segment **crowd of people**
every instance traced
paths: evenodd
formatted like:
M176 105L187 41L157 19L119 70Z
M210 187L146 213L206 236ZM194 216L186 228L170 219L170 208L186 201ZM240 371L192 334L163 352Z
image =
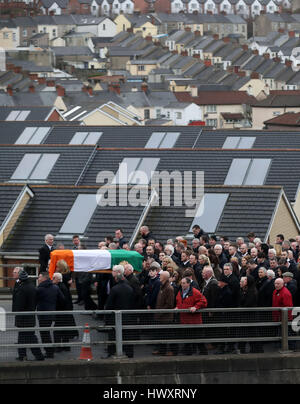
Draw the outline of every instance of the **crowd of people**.
M59 260L54 278L50 280L47 271L51 251L54 247L54 237L49 234L45 236L45 244L40 250L40 271L38 288L29 287L28 276L23 270L19 272L14 292L13 311L48 310L72 310L73 306L70 290L71 284L75 282L77 293L76 305L84 305L85 310L176 309L186 309L190 311L178 314L158 313L149 318L160 324L169 324L176 321L182 324L196 324L226 321L219 313L201 313L200 309L218 308L289 307L300 306L300 236L286 240L283 234L278 234L273 244L265 243L251 231L246 238L240 237L233 241L225 237L207 234L197 224L193 228L194 238L188 242L183 236L168 240L165 244L156 239L147 226L141 226L139 240L132 248L143 256L143 269L138 274L129 262L122 262L113 268L111 273L71 273L65 261ZM121 228L115 231L115 236L108 236L98 244L98 249L131 249ZM70 314L59 319L52 316L39 317L39 327L48 327L55 321L54 325L74 325L74 317ZM179 345L159 344L153 351L153 355L166 355L171 356L180 353ZM188 337L196 339L213 337L216 328L205 332L198 327L189 327ZM181 352L188 355L194 353L207 354L207 344L185 344ZM79 334L67 332L54 332L54 342L67 342ZM215 347L217 353L235 352L234 343L222 343ZM54 348L47 348L44 356L38 348L33 348L32 352L38 360L45 357L54 357ZM19 332L19 340L36 343L36 336L29 332ZM253 341L250 345L250 352L263 352L263 343ZM153 331L154 338L175 337L174 333L164 334L164 329ZM78 235L73 235L73 249L85 249ZM51 342L50 331L41 331L42 342L47 343ZM124 350L128 357L133 357L133 346L125 345ZM274 311L268 321L278 321L281 312ZM187 334L182 327L176 331L177 339ZM245 322L267 320L249 315ZM25 319L16 315L16 326L24 325ZM237 345L240 352L246 352L246 343L242 342ZM26 358L26 350L19 348L19 360ZM22 299L22 290L33 297L30 301ZM113 345L109 343L108 356L115 354ZM33 325L33 318L26 317L26 323L28 327ZM92 298L92 290L96 290L98 298L96 302ZM60 244L55 248L64 249L64 245ZM238 320L243 323L243 312ZM296 345L290 344L290 348L294 349ZM97 316L103 320L108 318Z

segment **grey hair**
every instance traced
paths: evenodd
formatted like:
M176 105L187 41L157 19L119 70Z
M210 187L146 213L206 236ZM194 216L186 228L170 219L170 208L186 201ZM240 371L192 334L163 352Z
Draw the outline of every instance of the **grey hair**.
M264 267L260 267L259 270L263 270L266 275L267 275L267 271L268 272L266 268Z
M62 282L62 278L63 278L61 273L57 272L56 271L53 275L53 279L54 277L57 278L58 278L59 282Z
M49 238L53 238L54 240L54 236L51 234L46 234L45 236L45 240L46 242Z
M223 267L223 271L225 267L229 268L232 272L233 270L233 268L231 263L225 263Z
M272 277L273 280L275 277L275 272L273 270L269 269L268 271L267 269L267 275L268 277Z

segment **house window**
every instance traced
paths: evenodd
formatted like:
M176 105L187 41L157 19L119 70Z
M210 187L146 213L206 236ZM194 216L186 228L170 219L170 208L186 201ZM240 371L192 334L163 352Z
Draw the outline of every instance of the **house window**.
M150 119L150 110L149 109L145 109L144 112L144 119Z
M217 119L207 119L206 121L206 125L208 126L217 127Z
M56 29L53 29L52 32L52 34L55 38L56 34Z
M145 71L145 66L143 65L139 65L138 67L138 71Z
M5 32L3 34L3 39L9 39L9 33Z
M157 109L156 112L156 118L159 119L161 118L161 109Z
M13 33L13 41L16 42L17 38L16 37L16 33Z
M26 37L27 37L27 31L25 28L23 31L23 36Z
M207 105L207 112L210 113L216 113L217 111L216 105Z
M104 23L103 25L103 31L107 30L106 29L106 25Z
M118 4L115 4L114 7L115 8L117 9L119 6Z
M180 112L176 112L176 119L182 119L182 113Z

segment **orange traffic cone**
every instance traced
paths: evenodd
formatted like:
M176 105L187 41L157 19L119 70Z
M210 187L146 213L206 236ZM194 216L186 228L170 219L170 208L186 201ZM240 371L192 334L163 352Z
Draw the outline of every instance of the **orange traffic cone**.
M92 352L90 344L90 332L89 325L87 324L85 324L85 329L83 335L83 346L82 346L80 355L79 359L81 359L89 361L93 359L92 354Z

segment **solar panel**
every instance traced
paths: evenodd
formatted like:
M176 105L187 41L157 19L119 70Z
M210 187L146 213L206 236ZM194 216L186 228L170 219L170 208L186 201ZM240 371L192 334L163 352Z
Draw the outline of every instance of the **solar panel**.
M251 161L251 159L233 159L229 170L226 178L224 182L224 185L243 185L244 179L245 177Z
M28 143L32 137L35 132L37 128L35 127L28 127L24 129L24 130L19 137L15 143L16 144L28 144Z
M97 144L99 140L103 133L104 132L89 132L88 136L86 138L83 143L84 144L93 144L91 145Z
M30 179L35 180L43 180L47 179L48 176L55 164L60 155L61 154L43 154L37 164L34 170L30 176Z
M254 143L256 139L256 137L241 137L238 145L238 149L250 149L252 148Z
M194 225L199 225L205 232L210 233L214 233L221 219L222 214L228 198L230 194L210 193L206 193L203 197L197 210L197 212L190 228L191 233Z
M161 132L153 132L146 145L145 144L145 148L159 148L160 145L163 140L165 133Z
M142 158L140 162L136 168L136 170L133 175L129 182L131 183L129 184L149 184L149 183L156 168L158 164L160 159L158 158Z
M160 148L170 148L174 147L175 143L176 143L178 138L180 135L180 133L178 132L174 132L172 133L166 133L162 142L159 147Z
M72 145L79 144L83 144L83 143L87 136L89 132L76 132L72 139L71 140L69 144L74 144Z
M42 144L46 136L51 128L49 127L38 127L40 128L36 128L36 130L31 138L28 142L27 144Z
M253 159L251 165L249 169L243 185L263 185L268 171L271 163L271 159Z
M83 234L85 231L94 213L97 206L97 200L95 194L79 194L76 199L63 224L61 228L59 233L72 234Z
M25 121L28 116L29 115L31 111L18 111L20 112L19 114L15 120L18 121Z
M236 136L234 137L227 137L224 143L222 148L225 149L233 149L237 148L237 146L240 140L240 137Z
M18 116L20 112L19 110L13 110L15 111L11 111L8 116L7 115L6 121L15 121Z
M32 171L39 160L41 156L41 154L36 153L38 154L25 154L22 159L12 176L11 179L18 179L23 180L28 179Z
M234 136L230 136L228 137L227 137L222 147L224 149L248 149L252 148L254 143L256 139L256 137L251 137L243 136L245 137Z

